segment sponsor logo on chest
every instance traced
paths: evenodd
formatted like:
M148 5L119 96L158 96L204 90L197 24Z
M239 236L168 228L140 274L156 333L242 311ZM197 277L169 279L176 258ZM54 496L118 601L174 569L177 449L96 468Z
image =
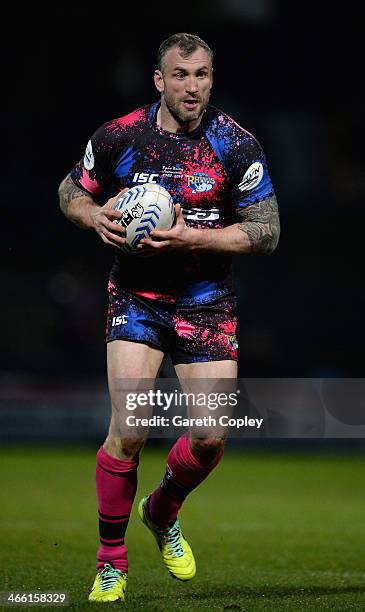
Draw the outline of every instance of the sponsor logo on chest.
M213 221L218 220L220 216L218 208L205 209L201 209L194 207L189 208L182 207L182 214L185 220L206 221Z
M163 166L161 173L136 172L133 176L132 183L158 183L159 177L164 178L170 178L178 179L189 188L192 194L196 194L209 192L216 185L216 180L203 172L196 172L189 174L184 173L177 166L169 167ZM197 207L190 207L182 206L182 212L183 216L186 220L197 221L217 221L220 217L220 213L219 208L201 209ZM126 213L120 223L126 227L132 221L132 217L130 213Z
M205 173L201 172L197 172L190 174L185 174L177 169L166 168L166 173L164 167L162 174L157 173L137 172L133 174L132 182L141 184L146 183L157 183L159 176L166 178L175 178L185 180L192 193L204 193L209 191L214 187L216 180Z
M159 174L157 173L137 173L139 172L135 173L133 177L132 182L137 183L157 183L157 178L158 180Z
M193 193L201 193L210 191L214 187L215 183L215 179L214 179L205 173L197 172L186 176L187 178L188 187L189 187Z

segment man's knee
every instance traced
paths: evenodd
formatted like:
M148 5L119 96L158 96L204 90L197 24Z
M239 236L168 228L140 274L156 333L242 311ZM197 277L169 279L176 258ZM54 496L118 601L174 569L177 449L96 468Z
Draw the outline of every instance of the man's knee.
M145 438L137 437L127 437L117 438L108 436L106 440L104 445L104 449L110 454L122 460L135 459L140 453L143 447L145 442Z
M193 455L200 461L208 464L219 458L222 454L225 442L223 438L206 438L191 438L190 443Z

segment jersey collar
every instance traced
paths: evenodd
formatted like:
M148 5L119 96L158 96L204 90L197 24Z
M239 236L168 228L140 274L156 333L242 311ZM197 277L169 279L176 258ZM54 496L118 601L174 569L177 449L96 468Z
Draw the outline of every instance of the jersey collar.
M152 130L160 136L167 139L172 140L184 141L195 140L201 137L204 132L203 124L204 120L204 114L201 122L198 127L194 130L189 132L183 133L176 133L170 132L164 129L157 125L157 113L160 107L160 100L150 106L149 114L149 123Z

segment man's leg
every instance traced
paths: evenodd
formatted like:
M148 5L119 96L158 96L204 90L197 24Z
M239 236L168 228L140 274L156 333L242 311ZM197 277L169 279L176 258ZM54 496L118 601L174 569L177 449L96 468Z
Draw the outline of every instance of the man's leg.
M165 527L175 521L183 502L189 493L201 483L217 465L222 457L227 430L223 428L215 428L210 432L205 428L204 435L200 435L199 430L191 431L189 435L181 436L175 443L168 454L166 471L163 479L158 488L153 492L149 498L148 508L151 520L157 525ZM175 365L179 379L183 382L191 379L196 380L197 384L191 386L198 391L204 389L207 394L209 387L209 379L212 379L213 387L216 392L217 381L221 381L219 390L228 392L235 390L235 383L237 376L237 363L232 360L217 361ZM201 406L190 412L190 416L195 417L207 416L209 412Z
M181 436L169 452L165 474L161 483L151 495L142 499L138 507L139 516L153 534L160 548L165 566L173 577L186 581L194 577L196 570L194 555L182 533L177 515L186 496L204 480L219 462L223 453L224 440L227 434L227 428L218 427L204 432L191 430L190 435ZM217 391L217 382L221 390L232 391L235 386L237 374L237 365L235 361L228 360L213 362L204 362L189 364L181 364L175 367L184 390L199 392L202 380L206 394L211 389ZM208 407L198 407L190 413L190 417L207 416Z
M96 482L99 516L100 544L97 555L97 567L99 572L110 566L125 574L128 568L127 551L124 541L125 534L137 486L137 470L139 454L144 444L148 429L132 429L126 425L126 419L131 413L126 410L126 394L145 390L157 376L164 356L162 351L144 344L120 340L109 342L107 350L109 391L112 405L112 415L108 435L103 445L97 453ZM146 406L146 413L138 416L149 416L150 408Z

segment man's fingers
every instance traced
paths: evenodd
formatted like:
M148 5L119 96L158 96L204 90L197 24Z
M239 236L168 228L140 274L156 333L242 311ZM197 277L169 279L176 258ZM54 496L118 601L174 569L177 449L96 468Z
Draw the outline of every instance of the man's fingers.
M116 222L118 219L114 220L110 220L106 215L103 219L102 217L97 224L97 226L101 232L104 228L111 232L115 232L117 234L126 235L126 228L122 225Z
M114 241L109 239L104 235L102 234L100 235L103 242L108 245L118 248L120 248L121 245L118 244Z
M121 211L113 209L109 209L111 210L105 210L104 212L106 218L114 220L116 219L119 220L122 216L122 215Z
M110 231L105 228L104 227L100 234L103 238L103 236L107 238L108 240L112 240L113 242L118 244L119 246L125 243L125 238L122 236Z
M126 234L126 228L120 224L115 221L111 222L112 221L106 221L104 225L109 231L118 233L125 236Z
M171 235L171 229L169 230L154 230L150 233L150 237L149 240L153 241L158 242L170 239Z
M152 240L149 238L145 238L140 241L140 242L137 248L140 249L146 248L159 249L163 248L170 245L170 240L158 241Z

